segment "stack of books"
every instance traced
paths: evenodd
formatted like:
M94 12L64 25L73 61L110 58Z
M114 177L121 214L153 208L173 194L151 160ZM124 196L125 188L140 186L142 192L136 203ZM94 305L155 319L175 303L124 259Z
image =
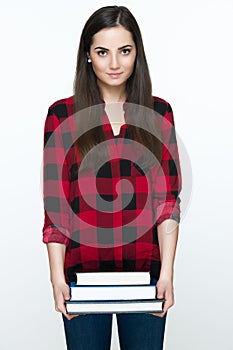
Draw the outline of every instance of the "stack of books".
M77 273L77 282L71 282L70 287L70 300L65 302L66 308L68 314L107 313L142 312L154 312L158 313L163 311L163 307L164 299L156 299L156 286L150 283L150 272L89 272L87 273Z

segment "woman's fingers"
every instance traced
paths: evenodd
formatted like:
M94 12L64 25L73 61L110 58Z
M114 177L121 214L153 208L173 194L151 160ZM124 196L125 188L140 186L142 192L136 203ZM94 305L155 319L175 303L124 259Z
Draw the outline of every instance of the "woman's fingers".
M71 300L70 299L70 290L69 286L65 283L61 283L63 284L54 285L53 288L54 293L55 309L56 311L61 313L69 320L70 320L75 317L80 316L79 314L70 315L66 313L65 301Z
M165 314L165 312L161 312L163 313L150 313L151 315L161 317L162 318Z
M174 305L174 300L173 285L171 280L165 280L167 281L159 280L156 285L157 293L157 298L160 299L164 299L163 310L163 312L161 313L149 313L155 316L162 317L164 316L170 307Z

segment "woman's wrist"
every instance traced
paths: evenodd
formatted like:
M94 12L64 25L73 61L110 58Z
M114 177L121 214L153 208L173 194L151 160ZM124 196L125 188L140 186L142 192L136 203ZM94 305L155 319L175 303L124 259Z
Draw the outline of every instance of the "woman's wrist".
M171 269L172 268L168 269L167 268L165 269L161 268L160 275L160 277L158 278L165 280L169 280L173 281L173 275L174 277L173 268Z
M51 275L50 280L52 285L55 286L53 285L57 285L61 284L66 283L65 277L64 274L59 274L61 275L55 274L57 275Z
M55 269L53 265L53 268L50 269L50 280L52 284L53 285L57 285L61 284L66 283L64 271L64 270L61 266L59 269Z

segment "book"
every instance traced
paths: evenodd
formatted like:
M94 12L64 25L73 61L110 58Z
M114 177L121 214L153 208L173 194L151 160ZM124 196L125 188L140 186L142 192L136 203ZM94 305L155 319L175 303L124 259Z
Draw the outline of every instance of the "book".
M77 280L76 285L141 285L150 284L150 272L83 272L85 273L79 272L81 273L76 273Z
M116 300L88 301L67 301L65 302L67 314L80 314L85 313L83 314L96 313L113 313L146 312L154 312L159 313L163 312L163 307L164 299L155 299L151 300L129 300L125 301L121 300Z
M156 285L138 285L140 286L132 285L117 285L113 286L113 285L104 286L96 285L98 286L92 285L84 286L80 285L78 286L72 283L70 285L70 292L71 296L70 301L101 300L120 300L120 299L124 300L147 299L152 299L156 298Z

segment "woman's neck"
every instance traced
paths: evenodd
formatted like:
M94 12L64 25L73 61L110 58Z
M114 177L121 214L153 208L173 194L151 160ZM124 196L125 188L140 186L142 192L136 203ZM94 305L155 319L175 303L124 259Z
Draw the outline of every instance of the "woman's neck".
M126 98L126 93L125 86L119 87L106 87L100 86L99 85L102 96L103 99L106 104L120 102L125 102Z

